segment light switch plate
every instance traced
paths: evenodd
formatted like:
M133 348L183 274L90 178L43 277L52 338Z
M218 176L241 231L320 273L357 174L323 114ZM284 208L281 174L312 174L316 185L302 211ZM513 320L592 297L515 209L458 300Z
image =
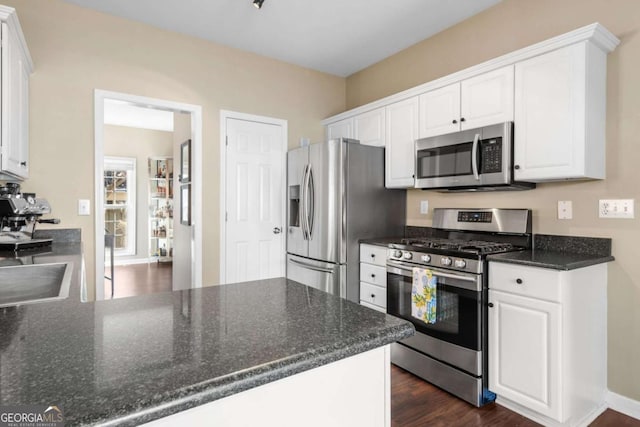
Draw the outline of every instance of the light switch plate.
M634 207L635 199L603 199L599 201L599 218L624 219L634 219Z
M558 219L572 219L572 201L558 201Z
M423 214L428 214L428 200L424 200L420 201L420 213Z
M79 199L78 202L78 215L86 216L90 215L90 200L86 199Z

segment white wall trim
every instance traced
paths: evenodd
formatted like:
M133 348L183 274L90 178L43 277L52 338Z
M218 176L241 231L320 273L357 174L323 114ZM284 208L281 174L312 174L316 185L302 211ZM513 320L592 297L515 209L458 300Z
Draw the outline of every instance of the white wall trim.
M410 98L466 79L526 60L533 57L574 44L585 41L591 41L606 53L613 51L620 42L618 38L597 22L543 41L445 76L378 100L325 119L321 123L325 126L331 123L348 118Z
M226 223L225 219L226 211L226 151L227 119L235 119L275 125L282 127L282 147L285 158L283 164L283 176L286 184L286 154L288 147L288 124L287 120L280 119L237 112L226 110L220 110L220 254L219 258L220 262L220 273L219 284L226 284ZM282 187L282 229L286 231L286 185ZM282 249L283 255L286 251L286 236L283 238ZM283 272L285 266L283 260Z
M606 397L607 404L609 408L616 411L640 420L640 402L613 392L609 390Z
M191 113L192 152L193 177L192 186L192 209L193 243L192 269L193 287L202 287L202 224L202 150L202 107L198 105L177 102L122 93L95 89L94 94L94 140L95 148L94 152L95 186L94 201L95 223L95 297L98 301L104 299L104 219L102 208L104 201L103 180L104 168L103 164L104 148L104 99L113 99L165 110Z

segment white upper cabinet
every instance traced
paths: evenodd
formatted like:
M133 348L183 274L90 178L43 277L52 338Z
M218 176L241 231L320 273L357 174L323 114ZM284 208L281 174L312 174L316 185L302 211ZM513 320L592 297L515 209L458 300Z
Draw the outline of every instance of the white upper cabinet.
M360 144L376 146L385 146L385 108L380 108L355 116L353 120L354 122L354 138L360 141Z
M473 77L420 95L420 138L445 134L513 120L514 84L514 66L508 66Z
M508 121L513 121L514 115L514 66L508 66L461 81L461 108L460 129L465 130Z
M420 113L419 124L419 137L421 138L455 132L460 129L460 84L457 83L419 95L419 109Z
M30 56L14 9L4 6L0 6L0 11L2 52L0 57L1 79L1 105L0 144L1 148L0 161L0 179L14 180L28 178L29 172L29 76L33 68Z
M326 139L329 140L339 138L353 138L353 121L352 117L347 119L341 120L334 123L329 124L326 129L327 137Z
M392 188L405 188L413 185L414 164L412 139L441 135L509 121L514 121L514 177L516 181L536 182L605 177L606 69L607 55L621 42L600 24L594 23L502 56L359 107L324 120L328 138L345 136L357 139L363 144L386 146L386 186ZM414 119L416 97L418 101L417 136Z
M414 142L418 134L418 115L419 107L418 96L406 100L397 102L386 107L386 139L385 162L385 184L387 188L408 188L414 186Z
M590 42L581 42L516 64L514 162L516 180L540 182L550 180L592 178L601 179L605 178L606 53Z

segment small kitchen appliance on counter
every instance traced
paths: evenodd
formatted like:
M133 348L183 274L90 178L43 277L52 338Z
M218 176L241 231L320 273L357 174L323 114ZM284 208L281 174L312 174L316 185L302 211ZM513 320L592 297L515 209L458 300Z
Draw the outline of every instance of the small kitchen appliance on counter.
M409 321L416 327L416 334L391 345L391 362L477 406L481 406L494 400L495 396L487 389L488 367L487 347L488 343L488 290L487 255L530 249L532 238L531 209L434 209L431 237L402 239L389 245L387 260L387 313Z
M36 223L42 223L59 224L59 219L41 219L41 215L51 213L51 207L45 198L37 198L34 193L21 193L19 183L8 183L0 187L0 251L16 251L51 246L53 239L33 239Z

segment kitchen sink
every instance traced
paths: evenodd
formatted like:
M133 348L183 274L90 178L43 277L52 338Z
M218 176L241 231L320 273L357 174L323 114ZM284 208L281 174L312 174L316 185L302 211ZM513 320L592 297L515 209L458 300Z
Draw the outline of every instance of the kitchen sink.
M73 267L73 263L69 262L61 263L35 264L0 267L0 307L3 307L63 299L68 297Z

